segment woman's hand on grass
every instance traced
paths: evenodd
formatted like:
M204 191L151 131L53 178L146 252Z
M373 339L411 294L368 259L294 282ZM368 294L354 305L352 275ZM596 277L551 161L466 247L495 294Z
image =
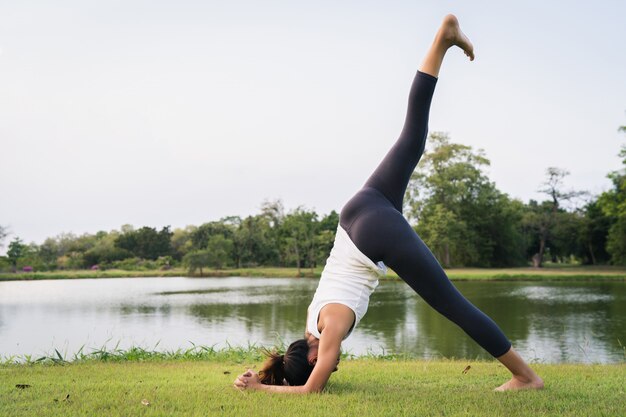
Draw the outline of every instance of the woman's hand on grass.
M238 376L234 382L234 387L241 389L258 389L258 387L261 383L260 382L259 375L249 368L245 373Z

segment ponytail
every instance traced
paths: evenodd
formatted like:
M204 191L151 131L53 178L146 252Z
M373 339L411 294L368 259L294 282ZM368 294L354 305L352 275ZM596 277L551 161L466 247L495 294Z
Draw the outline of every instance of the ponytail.
M306 339L301 339L292 343L284 354L279 354L275 351L264 350L264 354L268 357L259 373L260 382L267 385L283 385L285 380L289 385L298 386L305 385L313 369L309 363L307 358L309 347Z
M284 359L285 355L280 355L275 351L272 352L265 350L265 353L268 357L259 373L260 381L262 384L271 385L283 385L283 379L285 378L284 363Z

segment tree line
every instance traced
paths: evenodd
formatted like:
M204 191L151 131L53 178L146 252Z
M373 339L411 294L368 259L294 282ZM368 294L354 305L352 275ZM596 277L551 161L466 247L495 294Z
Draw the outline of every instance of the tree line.
M626 265L626 169L609 173L613 187L596 197L581 190L567 190L564 186L567 171L554 167L547 168L544 182L537 187L546 199L524 203L498 190L484 171L490 162L481 150L452 142L447 134L436 132L429 137L429 151L425 153L410 181L405 198L404 213L421 237L445 267L471 266L480 267L543 266L545 262ZM104 231L79 236L69 233L49 238L40 244L26 244L17 236L8 244L6 256L0 258L0 271L35 270L103 269L114 268L127 270L184 267L201 274L205 268L280 266L311 268L323 265L332 247L340 215L334 210L324 216L302 206L286 213L280 200L263 202L258 214L245 217L231 216L199 225L171 230L170 226L161 228L122 226L120 230ZM0 227L0 246L8 235L7 227ZM626 166L626 146L619 154Z

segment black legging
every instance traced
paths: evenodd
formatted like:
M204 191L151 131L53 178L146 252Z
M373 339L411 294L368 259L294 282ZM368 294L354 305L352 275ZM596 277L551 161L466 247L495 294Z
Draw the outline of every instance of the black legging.
M360 191L355 194L341 210L340 223L359 250L374 262L382 261L391 268L434 309L459 326L474 340L494 357L499 357L510 349L511 343L492 320L462 296L449 280L435 257L402 215L402 203L408 182L424 150L428 127L429 110L437 78L418 71L411 88L405 125L399 138Z

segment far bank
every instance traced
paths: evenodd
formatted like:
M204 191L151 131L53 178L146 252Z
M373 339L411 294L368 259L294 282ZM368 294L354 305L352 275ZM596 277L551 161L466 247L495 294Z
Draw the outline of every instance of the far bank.
M213 270L204 270L202 274L190 274L186 269L174 268L167 270L158 269L133 271L123 270L76 270L45 272L30 272L0 273L0 281L31 280L111 278L172 277L230 277L234 276L249 277L292 278L298 277L307 278L317 278L321 276L322 268L306 269L271 267L258 267L256 268L240 268ZM582 266L570 266L572 267L518 268L448 268L446 272L452 281L626 281L626 268L605 266L600 267ZM391 269L386 276L380 279L400 279Z

